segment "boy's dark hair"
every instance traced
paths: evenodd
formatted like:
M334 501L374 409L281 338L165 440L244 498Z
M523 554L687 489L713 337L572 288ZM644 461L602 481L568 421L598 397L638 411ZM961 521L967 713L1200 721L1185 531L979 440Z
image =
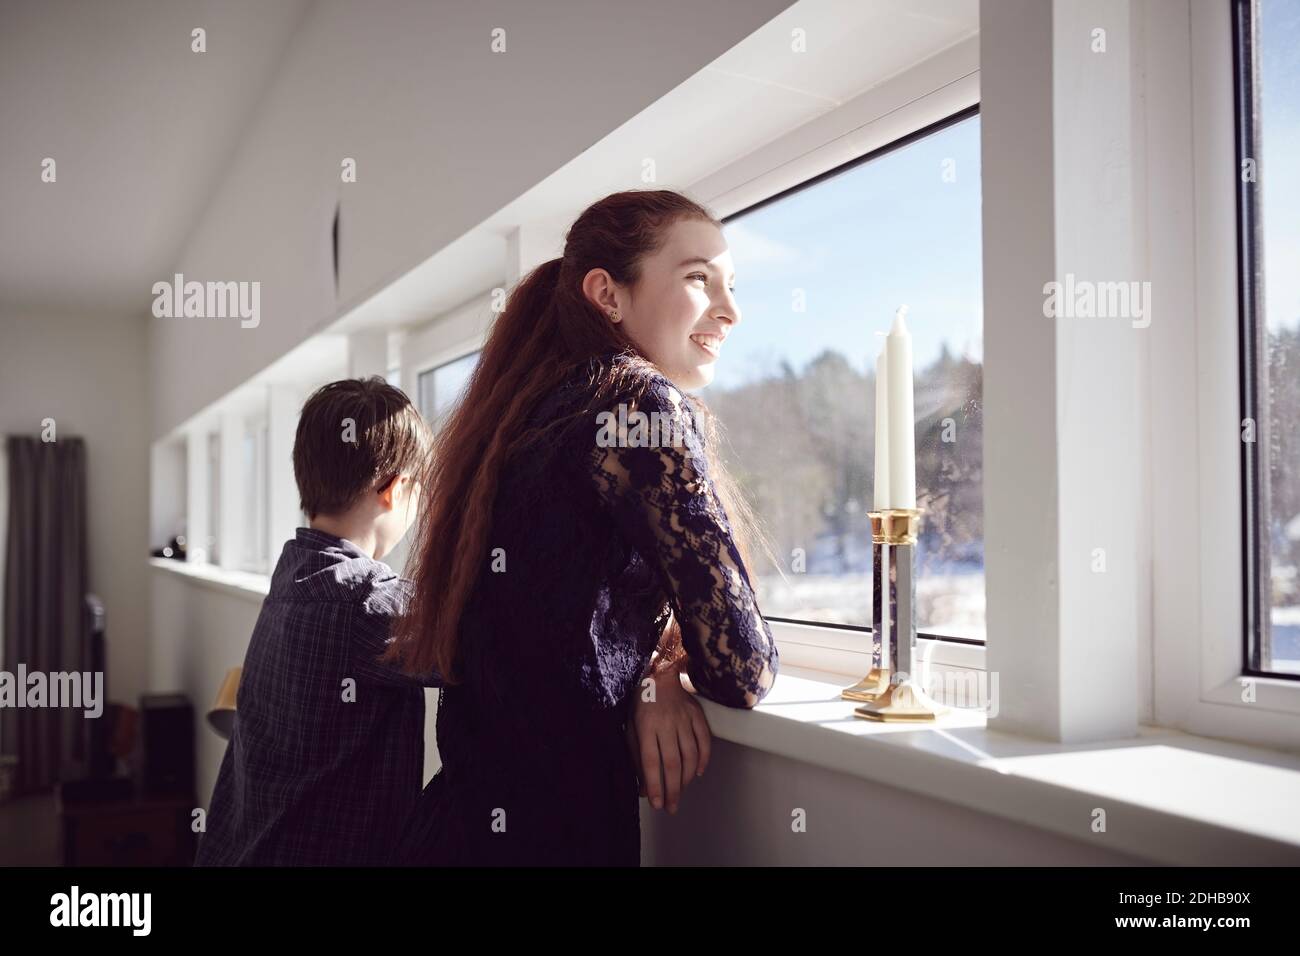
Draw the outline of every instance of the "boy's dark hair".
M297 428L293 452L294 471L302 509L308 518L343 513L363 494L383 487L400 474L423 476L432 444L432 432L404 392L376 376L363 379L345 379L326 384L311 395L303 406Z

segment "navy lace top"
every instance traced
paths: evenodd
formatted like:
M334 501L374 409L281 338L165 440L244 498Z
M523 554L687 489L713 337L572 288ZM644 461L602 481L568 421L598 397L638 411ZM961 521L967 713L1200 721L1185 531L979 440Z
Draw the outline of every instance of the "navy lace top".
M460 683L441 689L436 728L442 767L423 792L398 861L430 865L640 865L639 793L624 734L639 685L671 612L681 627L691 681L700 694L730 707L753 707L773 685L778 665L777 650L710 478L695 410L667 378L616 354L591 361L629 364L634 384L600 405L610 416L592 413L591 368L581 369L533 412L533 424L566 423L511 465L502 478L494 510L491 548L461 624Z

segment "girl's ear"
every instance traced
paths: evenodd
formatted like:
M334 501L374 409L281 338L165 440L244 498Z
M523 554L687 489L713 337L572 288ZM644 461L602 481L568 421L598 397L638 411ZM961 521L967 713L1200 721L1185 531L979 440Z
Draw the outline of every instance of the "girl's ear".
M418 503L419 499L423 497L424 491L421 478L418 475L406 476L407 483L404 489L405 498L409 501L415 501Z
M401 476L396 476L387 484L379 488L377 492L382 506L386 510L392 510L394 503L394 494Z

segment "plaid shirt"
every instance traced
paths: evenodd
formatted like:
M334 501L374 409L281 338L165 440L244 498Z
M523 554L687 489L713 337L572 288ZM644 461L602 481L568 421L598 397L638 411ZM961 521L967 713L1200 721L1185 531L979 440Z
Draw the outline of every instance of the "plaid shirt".
M295 540L286 542L249 645L237 699L237 716L212 797L195 865L376 865L387 861L400 827L422 791L423 761L424 686L442 686L436 675L426 682L407 677L375 661L387 645L391 620L405 609L411 586L383 563L365 555L353 543L314 529L299 528Z

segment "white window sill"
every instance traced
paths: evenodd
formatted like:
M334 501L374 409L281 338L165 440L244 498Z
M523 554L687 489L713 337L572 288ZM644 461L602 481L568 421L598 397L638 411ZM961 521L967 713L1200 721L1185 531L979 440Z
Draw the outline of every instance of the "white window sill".
M754 710L733 709L701 699L715 737L883 784L909 790L1098 845L1120 853L1171 865L1297 865L1300 859L1300 756L1201 737L1144 725L1137 738L1086 745L1064 745L988 730L982 711L956 710L925 727L878 723L853 715L854 703L839 699L839 691L859 679L782 664L776 685ZM1106 833L1092 832L1095 808L1106 810Z
M261 603L269 593L270 577L266 575L225 569L209 564L197 564L162 558L150 558L149 562L152 567L160 571L172 573L214 590Z

